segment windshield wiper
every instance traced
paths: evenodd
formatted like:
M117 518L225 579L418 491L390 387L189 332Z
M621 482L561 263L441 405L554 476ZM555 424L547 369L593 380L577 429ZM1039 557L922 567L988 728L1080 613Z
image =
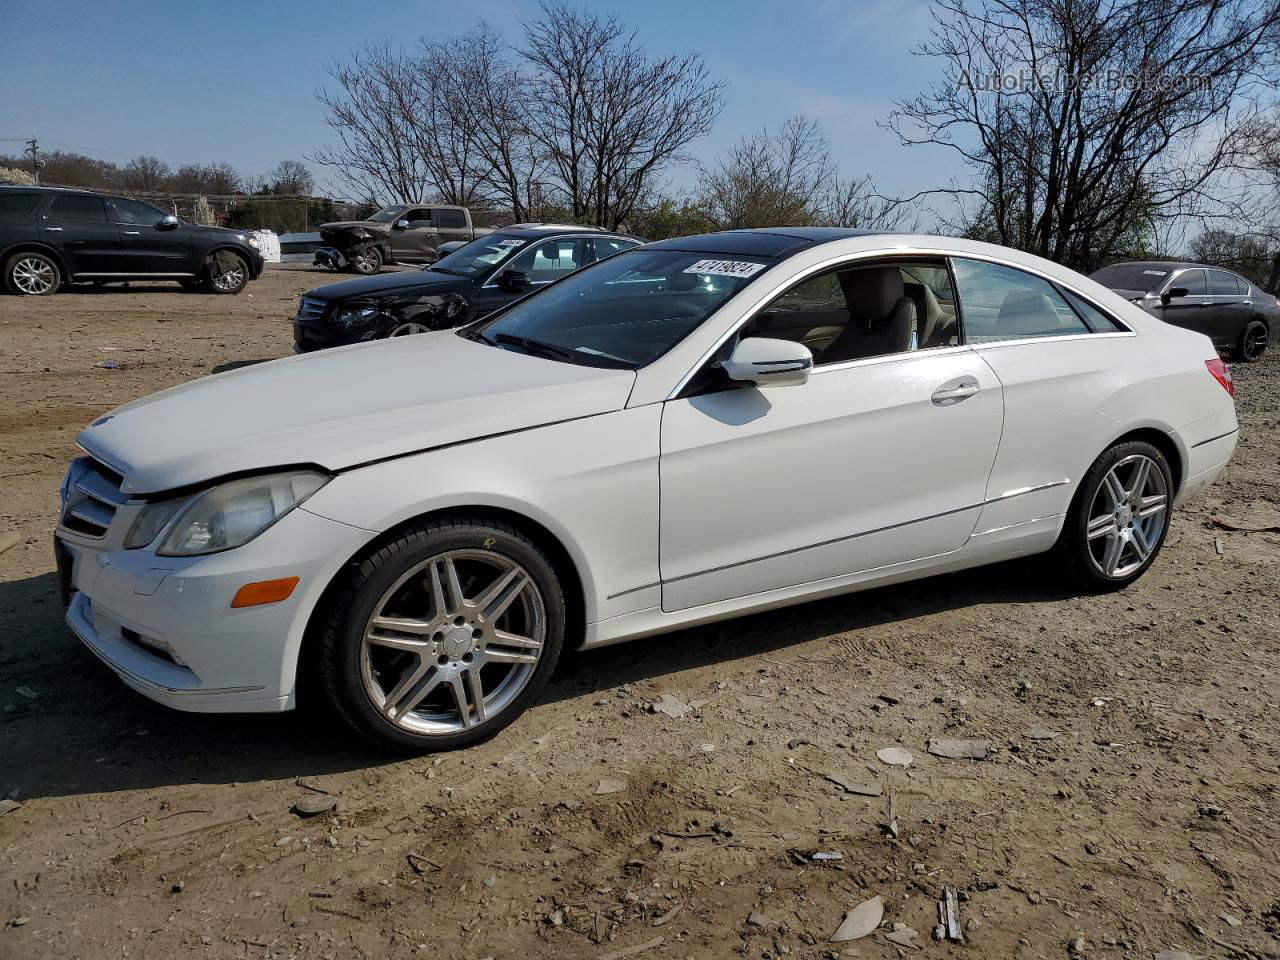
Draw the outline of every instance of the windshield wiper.
M572 363L577 363L578 359L571 351L547 343L522 336L503 333L498 333L493 336L493 340L499 343L513 345L521 347L531 354L539 354L543 356Z
M433 264L423 268L429 271L437 272L457 276L467 276L465 274L445 268L439 267Z

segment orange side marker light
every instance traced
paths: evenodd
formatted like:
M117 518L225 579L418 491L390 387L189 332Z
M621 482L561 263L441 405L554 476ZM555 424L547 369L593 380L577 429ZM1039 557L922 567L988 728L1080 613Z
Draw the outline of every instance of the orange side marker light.
M288 598L300 580L296 576L246 584L239 589L231 603L231 608L240 608L279 602Z

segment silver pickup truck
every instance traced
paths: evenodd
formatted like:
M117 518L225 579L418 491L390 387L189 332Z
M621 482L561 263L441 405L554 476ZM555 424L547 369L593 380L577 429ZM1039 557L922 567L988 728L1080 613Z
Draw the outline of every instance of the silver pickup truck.
M375 275L386 263L429 263L434 261L442 244L464 242L492 232L491 228L475 228L469 209L460 206L399 204L384 208L363 221L336 222L320 225L321 247L315 251L315 263L335 270L350 271L364 275Z

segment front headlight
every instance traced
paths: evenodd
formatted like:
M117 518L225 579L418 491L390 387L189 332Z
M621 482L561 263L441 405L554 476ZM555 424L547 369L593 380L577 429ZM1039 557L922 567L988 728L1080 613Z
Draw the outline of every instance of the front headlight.
M246 234L243 239L248 245L256 249L259 249L259 239L257 235L253 234Z
M167 525L170 517L181 508L157 552L161 556L190 556L214 553L237 547L253 539L327 483L330 477L317 471L303 470L259 476L230 481L211 488L186 501L170 501L150 505L143 511L131 532L127 545L143 545L151 540L137 542L150 531L151 539Z
M334 317L334 322L339 326L349 327L367 323L379 315L381 311L376 307L369 305L357 305L339 308Z

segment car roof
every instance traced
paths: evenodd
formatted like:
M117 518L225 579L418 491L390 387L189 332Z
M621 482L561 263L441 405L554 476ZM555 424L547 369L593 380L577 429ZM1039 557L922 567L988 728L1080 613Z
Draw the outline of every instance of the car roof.
M773 227L769 228L743 229L669 239L651 244L647 249L671 250L685 252L749 255L782 259L819 244L851 238L887 233L889 232L838 227Z
M520 237L526 239L542 238L562 234L579 234L584 233L626 237L631 236L621 232L610 231L598 226L548 223L521 223L493 228L493 233ZM630 237L639 240L640 238Z

